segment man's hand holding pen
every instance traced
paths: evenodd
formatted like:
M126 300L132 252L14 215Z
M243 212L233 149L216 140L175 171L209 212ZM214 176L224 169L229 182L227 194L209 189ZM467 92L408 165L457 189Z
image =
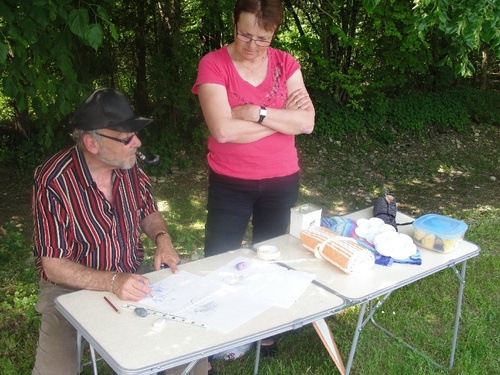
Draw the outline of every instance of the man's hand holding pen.
M114 292L119 298L123 300L134 301L138 301L142 299L148 295L151 295L152 291L150 287L150 283L149 279L143 276L135 274L127 273L118 273L115 282Z

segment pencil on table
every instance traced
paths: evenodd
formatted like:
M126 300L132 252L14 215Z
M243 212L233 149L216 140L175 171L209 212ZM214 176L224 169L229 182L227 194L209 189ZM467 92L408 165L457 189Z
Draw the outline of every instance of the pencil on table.
M120 312L114 304L105 296L104 297L105 301L118 313L120 313Z

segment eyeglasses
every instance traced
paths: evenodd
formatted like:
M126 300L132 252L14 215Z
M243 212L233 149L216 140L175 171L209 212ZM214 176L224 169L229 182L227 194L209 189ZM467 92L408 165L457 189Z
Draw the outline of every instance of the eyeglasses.
M269 46L272 40L256 39L244 34L241 34L237 29L236 34L237 39L246 43L251 43L252 41L255 42L256 45L260 47L265 47Z
M122 139L104 134L94 131L94 135L95 134L99 136L113 140L125 144L123 145L128 145L137 134L137 133L134 132L130 137L126 139Z

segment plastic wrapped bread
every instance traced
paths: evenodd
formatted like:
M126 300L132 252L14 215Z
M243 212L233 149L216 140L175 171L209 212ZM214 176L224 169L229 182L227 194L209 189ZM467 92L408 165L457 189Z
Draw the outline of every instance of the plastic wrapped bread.
M375 262L374 254L369 250L357 243L354 239L341 236L329 229L324 227L311 227L302 231L300 235L301 242L305 248L315 253L316 258L324 259L348 274L353 274L368 270L372 268Z

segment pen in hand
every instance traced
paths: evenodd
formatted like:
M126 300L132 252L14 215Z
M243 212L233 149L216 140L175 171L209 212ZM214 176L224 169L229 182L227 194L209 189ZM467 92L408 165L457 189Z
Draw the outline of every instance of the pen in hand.
M141 279L139 279L139 281L141 284L145 284L143 280ZM146 294L150 297L153 297L152 294L153 293Z

